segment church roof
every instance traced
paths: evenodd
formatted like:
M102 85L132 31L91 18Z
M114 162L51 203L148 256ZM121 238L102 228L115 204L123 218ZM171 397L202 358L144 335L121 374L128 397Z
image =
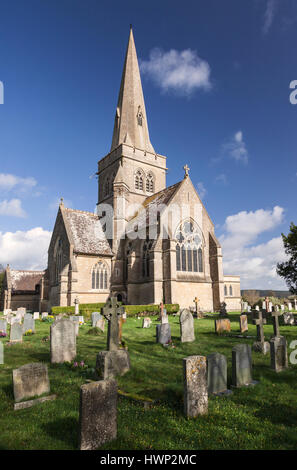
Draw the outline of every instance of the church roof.
M98 216L90 212L82 211L66 208L64 206L64 213L67 217L68 227L70 229L74 245L74 252L82 254L113 255L109 244L103 231L101 223Z
M116 112L114 128L111 148L111 152L121 144L125 143L133 146L139 149L154 153L155 152L150 141L144 100L140 74L137 56L132 29L130 29L130 33L124 66L121 82Z
M35 287L41 280L44 274L44 271L34 271L18 270L14 270L10 269L10 279L12 291L22 291L31 292L35 291Z

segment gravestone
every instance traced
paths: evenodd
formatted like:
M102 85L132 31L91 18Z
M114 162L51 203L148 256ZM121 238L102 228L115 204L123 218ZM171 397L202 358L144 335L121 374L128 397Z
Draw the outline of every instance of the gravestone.
M190 356L183 359L184 390L184 412L187 417L194 418L199 415L207 414L208 410L208 398L207 375L207 365L205 356Z
M292 310L292 306L291 302L288 302L288 310L291 311Z
M75 315L79 315L79 300L77 296L74 301L75 307Z
M280 336L279 325L279 316L282 315L278 312L274 312L272 315L274 331L274 337L270 340L271 360L271 367L275 372L279 372L287 368L288 368L287 346L286 337Z
M128 351L121 349L110 351L101 351L97 354L96 363L96 373L98 378L103 380L111 378L115 378L117 376L122 376L127 373L130 369L130 361Z
M232 350L232 385L237 388L244 386L253 385L258 383L252 380L252 358L251 349L250 345L246 344L240 344L235 346Z
M20 308L17 308L17 313L21 315L23 317L26 313L26 308L22 307L18 307Z
M295 319L293 314L291 313L284 313L283 316L283 321L284 325L295 325Z
M23 329L21 324L19 323L12 323L10 329L10 342L16 343L17 342L22 342L23 334Z
M7 323L6 319L0 319L0 333L7 334Z
M260 310L259 305L256 305L255 308L256 311L259 311Z
M4 309L3 312L4 316L5 316L13 311L10 309Z
M220 305L220 308L219 317L226 318L228 318L227 310L226 309L226 305L228 305L224 302L223 301Z
M170 343L171 339L171 330L170 325L169 323L165 323L163 324L158 324L156 327L156 336L157 342L163 344L163 345L166 344Z
M97 323L97 321L101 319L102 317L102 315L98 312L93 312L91 315L92 327L95 327Z
M148 328L151 326L151 322L152 323L150 318L149 317L145 317L143 320L142 328Z
M34 312L33 315L34 320L39 320L39 312Z
M30 330L34 333L35 331L35 322L32 315L30 314L25 314L24 318L23 329L23 334Z
M294 310L297 311L297 299L294 299Z
M282 304L281 306L281 310L284 311L285 310L285 306Z
M260 312L257 312L258 316L259 317L253 320L253 324L255 324L257 328L257 340L253 345L253 349L254 351L263 353L264 355L270 351L270 346L269 342L265 341L264 330L263 326L267 321L263 318L263 314L262 311L258 311Z
M50 341L51 359L51 363L56 363L71 362L76 356L76 338L75 323L68 319L63 318L55 321L50 328Z
M10 318L10 323L11 325L16 324L16 323L21 324L21 320L22 320L20 316L21 315L17 315Z
M180 320L180 329L181 341L182 343L187 342L192 342L195 340L194 327L194 321L193 316L189 310L187 309L183 309L180 315L179 322Z
M230 320L226 318L227 319L216 319L215 322L215 332L218 334L222 334L226 332L230 332L231 330L231 325Z
M3 343L4 342L0 341L0 363L1 365L4 364L4 348Z
M168 324L169 322L168 316L167 314L163 314L161 317L161 324Z
M247 315L242 314L239 318L239 322L240 332L243 333L248 331L248 320Z
M227 389L227 359L224 355L217 353L213 353L207 356L207 364L208 386L208 394L228 394L232 392Z
M31 363L22 366L22 367L13 370L13 384L14 398L16 403L20 402L25 399L41 395L50 392L50 387L48 375L48 369L46 365L41 363Z
M43 319L47 317L48 316L48 312L42 312L41 317Z
M103 332L104 332L105 326L105 320L102 316L99 320L98 319L95 326L98 328Z
M118 317L124 313L124 308L118 303L116 298L112 297L106 304L102 309L102 314L108 321L108 328L107 347L108 351L118 350L119 342L119 324Z
M110 379L82 385L80 389L79 427L79 446L80 450L95 450L104 444L117 438L117 381Z

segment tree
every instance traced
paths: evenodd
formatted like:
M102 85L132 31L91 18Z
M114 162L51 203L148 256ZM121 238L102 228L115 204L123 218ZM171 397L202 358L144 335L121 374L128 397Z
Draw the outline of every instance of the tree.
M293 294L297 294L297 226L292 222L290 226L290 232L286 237L282 232L282 236L285 252L289 257L288 261L283 262L277 264L277 274L285 279L286 283L290 290Z

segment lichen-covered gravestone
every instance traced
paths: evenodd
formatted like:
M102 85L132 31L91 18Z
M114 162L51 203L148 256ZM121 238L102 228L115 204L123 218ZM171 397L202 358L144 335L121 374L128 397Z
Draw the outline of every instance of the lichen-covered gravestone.
M250 345L246 344L240 344L235 346L232 350L232 385L237 388L243 386L254 385L258 382L253 381L252 376L252 358L251 349Z
M192 313L187 309L184 309L181 313L179 318L180 324L180 329L181 341L182 343L187 342L192 342L195 340L194 327L194 321Z
M92 312L91 316L92 326L92 327L96 327L97 321L101 319L102 317L102 315L98 312Z
M51 363L56 363L71 362L76 356L76 336L75 323L68 319L61 319L56 321L51 325L50 332L50 339L51 359Z
M39 320L39 312L34 312L33 315L34 320Z
M208 398L207 375L207 370L206 357L202 356L190 356L183 359L184 387L184 412L187 417L193 418L199 415L207 414L208 410Z
M48 370L46 365L41 363L30 363L13 370L13 386L15 402L14 410L26 408L43 401L55 399L55 395L49 396L20 403L23 400L49 393L50 391L50 387L48 375Z
M156 325L156 341L164 345L170 343L171 339L171 331L170 324L168 323L162 323L164 324L160 324Z
M143 320L142 328L149 328L151 325L151 319L149 317L145 317Z
M227 359L224 355L217 353L213 353L207 356L207 363L208 385L208 394L224 394L233 393L227 389Z
M221 318L223 319L216 319L215 322L215 332L218 334L222 334L226 332L230 332L231 331L231 327L230 320L226 318Z
M33 332L35 332L35 321L33 317L33 315L29 314L25 314L24 318L23 327L23 334L24 334L30 330Z
M273 321L274 333L274 337L270 340L271 362L271 367L275 372L279 372L287 368L288 368L287 346L287 342L285 336L280 336L279 325L279 316L282 315L278 312L273 312L272 317Z
M255 324L257 328L257 340L253 345L253 349L254 351L263 353L264 355L270 351L270 346L269 342L265 341L264 330L263 325L267 323L266 319L262 317L264 312L265 315L265 311L261 311L257 312L258 311L253 311L253 314L257 315L258 318L253 319L253 324Z
M10 342L14 342L12 343L18 342L22 342L23 334L23 329L21 324L19 323L12 323L10 329Z
M248 331L248 320L247 315L242 314L241 316L240 314L239 320L240 332L243 333Z
M95 450L104 444L115 439L117 435L117 381L110 379L82 385L80 389L80 401L79 424L79 446L80 450Z

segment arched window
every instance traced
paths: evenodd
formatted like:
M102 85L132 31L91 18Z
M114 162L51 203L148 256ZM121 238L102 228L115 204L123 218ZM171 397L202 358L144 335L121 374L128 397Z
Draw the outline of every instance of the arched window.
M225 284L224 289L224 295L227 296L227 287Z
M106 180L104 184L104 196L108 196L110 192L110 185L109 178L106 178Z
M229 295L232 296L233 294L233 290L231 284L229 287Z
M129 242L126 250L125 265L125 280L127 283L128 279L128 272L129 256L132 252L132 242Z
M143 245L142 262L142 273L143 277L147 277L146 278L150 276L150 251L152 247L152 240L151 242L147 236L146 240Z
M141 170L137 170L137 172L135 174L135 189L143 191L144 183L144 179L143 174Z
M107 290L108 288L108 273L106 264L101 261L100 261L93 267L92 272L92 289L101 290Z
M149 173L146 177L146 191L152 193L154 192L154 178L152 174L153 173Z
M176 267L177 271L198 272L203 272L202 238L199 229L192 222L188 221L181 224L178 228L176 238L177 242L176 247Z
M55 282L58 283L59 281L59 277L62 270L63 260L62 239L58 239L56 246L55 265Z

